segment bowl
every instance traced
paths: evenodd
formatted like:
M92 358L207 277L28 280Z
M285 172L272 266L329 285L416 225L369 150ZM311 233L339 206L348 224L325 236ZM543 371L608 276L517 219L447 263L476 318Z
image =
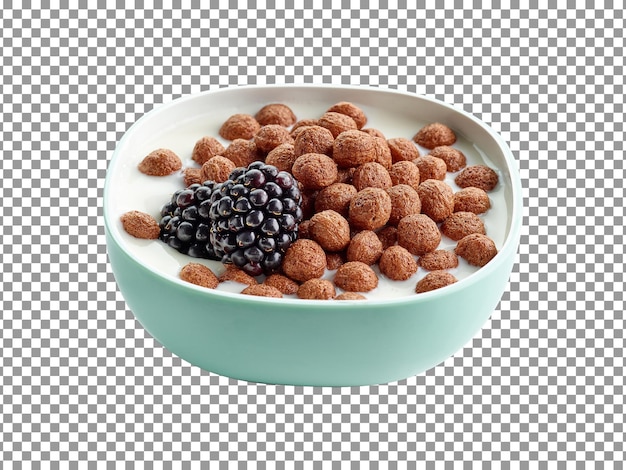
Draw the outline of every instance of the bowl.
M108 168L103 198L107 248L113 273L123 297L141 325L163 346L186 361L207 371L246 381L274 384L320 386L355 386L387 383L417 375L439 364L459 350L478 333L493 312L506 288L518 248L522 218L522 189L515 159L503 139L487 125L464 111L432 98L398 91L364 87L279 85L275 86L249 86L214 90L180 98L157 107L143 116L126 132L115 149ZM381 116L367 125L381 129L389 119L395 119L397 135L409 138L425 122L443 122L467 141L466 150L482 155L500 173L499 196L500 204L498 254L483 268L451 285L431 292L388 298L374 298L363 301L332 301L262 298L202 288L182 281L176 275L179 254L159 241L131 240L121 227L119 217L124 211L141 208L156 215L173 190L165 183L162 187L137 178L151 178L136 175L137 164L151 150L161 147L171 148L184 158L189 158L195 141L204 135L217 135L220 123L234 113L254 113L267 103L284 103L291 107L299 118L316 117L338 101L349 101L364 109L369 117ZM128 193L127 188L143 183L141 192Z

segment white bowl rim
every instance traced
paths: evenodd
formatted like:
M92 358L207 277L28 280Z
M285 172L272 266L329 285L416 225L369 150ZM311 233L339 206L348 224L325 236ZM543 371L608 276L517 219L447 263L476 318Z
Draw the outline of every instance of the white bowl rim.
M247 85L223 87L182 96L165 103L156 105L128 128L117 144L108 163L103 193L103 215L106 230L124 253L140 266L158 277L208 297L220 297L244 304L254 304L260 302L284 305L328 305L328 300L317 300L252 296L209 289L189 283L177 278L146 268L134 254L125 248L123 240L119 239L116 231L111 229L111 216L107 208L108 195L110 184L110 168L119 157L119 149L135 128L154 114L163 112L170 108L205 95L231 92L242 89L246 90L288 88L350 90L360 92L374 92L394 94L426 100L460 114L485 130L496 142L503 152L510 178L512 198L511 223L506 239L498 253L489 263L467 277L449 286L420 294L391 298L359 300L332 301L333 308L349 308L361 305L365 302L370 306L399 306L405 304L416 304L428 299L432 300L440 296L453 295L456 291L468 288L484 279L495 269L498 261L507 256L514 256L518 249L523 217L523 191L516 160L508 145L500 135L480 119L462 109L430 96L397 89L360 85L306 84L272 84L270 85Z

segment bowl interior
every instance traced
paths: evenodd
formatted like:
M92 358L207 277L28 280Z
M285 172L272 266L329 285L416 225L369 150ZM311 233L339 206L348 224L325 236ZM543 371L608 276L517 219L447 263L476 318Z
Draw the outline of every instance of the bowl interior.
M160 178L157 185L154 178L140 174L136 169L139 162L152 150L163 147L171 149L181 156L184 166L189 165L193 145L201 137L207 135L218 136L218 129L227 117L236 113L253 114L267 103L280 102L291 107L299 119L318 117L331 105L340 101L350 101L362 108L368 117L366 126L382 130L388 138L395 137L411 138L419 128L430 122L442 122L454 129L459 139L456 145L471 159L475 159L497 169L502 182L490 197L499 200L490 210L492 222L487 227L487 231L502 252L510 244L517 244L516 236L521 218L521 189L512 154L501 138L486 125L463 111L431 98L394 91L371 88L312 86L253 86L218 90L182 98L156 108L136 122L127 132L118 144L108 169L104 198L105 221L111 237L133 258L148 268L176 283L182 283L177 276L179 269L190 260L161 243L134 239L123 232L118 216L129 210L142 210L158 219L160 207L166 202L170 194L181 187L181 175ZM219 263L201 261L215 270L220 271ZM213 292L208 295L233 295L229 292ZM480 270L468 277L480 276Z

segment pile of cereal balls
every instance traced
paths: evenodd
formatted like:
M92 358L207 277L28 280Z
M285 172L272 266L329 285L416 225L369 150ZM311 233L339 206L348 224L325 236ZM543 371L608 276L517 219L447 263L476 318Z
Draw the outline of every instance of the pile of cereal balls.
M388 138L379 130L366 127L367 117L361 108L350 102L338 102L317 118L298 120L288 105L276 103L266 105L254 115L236 114L229 117L219 129L219 136L230 143L226 147L214 136L205 136L196 142L191 153L194 164L184 170L181 159L169 149L157 149L145 157L138 169L148 175L163 176L181 172L185 184L162 208L160 221L134 210L121 217L125 230L135 237L158 239L190 257L220 260L227 268L219 277L203 264L192 262L183 267L179 276L188 282L215 289L220 282L235 281L244 284L243 294L276 297L291 295L306 299L365 299L364 294L378 287L379 274L395 281L408 281L420 268L429 272L415 284L416 294L444 287L458 281L450 271L458 266L460 257L477 268L485 265L498 253L494 241L487 236L481 215L491 208L488 193L498 185L498 174L485 165L467 166L465 154L453 147L457 137L445 124L433 123L422 127L411 139L400 137ZM438 249L443 236L458 242L453 250ZM460 190L455 192L444 180L449 173L457 173L454 180ZM430 151L420 155L420 147Z

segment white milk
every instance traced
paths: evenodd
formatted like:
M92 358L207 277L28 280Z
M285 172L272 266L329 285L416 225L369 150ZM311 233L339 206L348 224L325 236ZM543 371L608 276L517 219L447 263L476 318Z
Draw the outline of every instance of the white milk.
M153 177L142 174L136 166L152 150L162 147L171 149L181 157L184 168L197 166L191 159L191 152L196 141L206 135L220 139L226 147L229 142L219 138L218 132L221 125L231 114L238 113L254 114L260 106L245 107L233 104L232 108L205 114L200 118L177 123L152 138L133 147L137 150L137 154L124 156L111 183L112 190L108 201L112 216L120 216L131 209L148 213L160 221L160 208L169 201L172 193L184 185L181 172L165 177ZM116 228L127 249L149 268L167 276L177 277L181 268L191 261L205 264L218 275L226 268L220 263L215 261L193 258L183 255L159 240L139 240L127 234L118 219ZM505 241L509 209L504 196L504 178L489 158L465 136L457 135L457 142L452 146L463 152L467 159L467 165L485 164L497 171L500 179L498 186L488 193L491 201L491 209L480 216L485 225L487 235L494 240L499 250ZM372 109L361 105L368 118L366 126L381 130L387 138L403 137L411 139L419 129L428 123L404 120L389 110ZM379 286L374 290L363 294L367 297L379 299L413 295L417 281L429 273L421 268L408 281L393 281L381 276L376 265L374 269L379 276ZM292 103L285 101L299 119L319 117L332 103L311 102L307 103ZM449 270L459 281L478 270L459 257L459 267ZM241 292L242 284L228 282L220 284L218 289L230 292ZM439 249L453 250L457 243L443 235ZM448 173L445 181L457 192L460 188L453 182L457 173ZM332 280L335 272L327 272L324 277ZM428 149L418 147L422 155L428 154Z

